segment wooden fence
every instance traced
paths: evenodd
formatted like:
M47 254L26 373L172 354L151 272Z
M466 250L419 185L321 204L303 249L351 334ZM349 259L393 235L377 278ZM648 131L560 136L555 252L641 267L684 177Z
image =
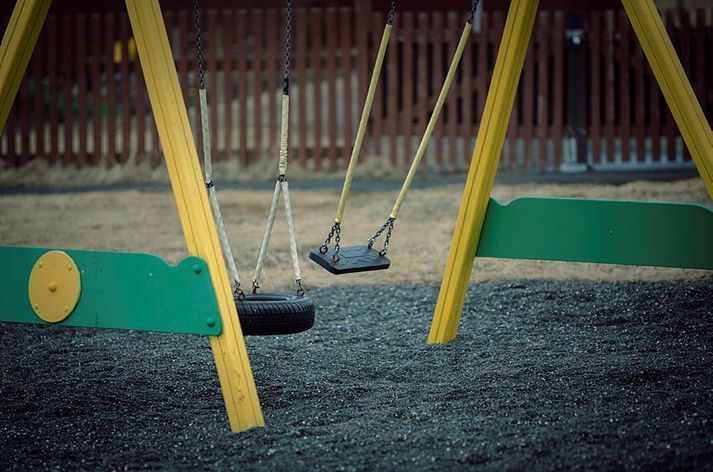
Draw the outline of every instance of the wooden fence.
M563 161L574 157L568 137L585 137L586 153L575 158L593 168L689 166L690 160L623 11L587 12L586 67L582 101L587 115L584 129L574 129L568 115L569 42L565 11L543 11L538 14L503 155L503 169L557 171ZM1 140L1 157L9 166L20 166L35 158L75 166L149 162L158 166L161 160L157 136L126 13L49 15ZM369 2L358 0L351 7L297 9L295 13L291 121L292 157L304 167L318 171L336 171L345 168L385 17L382 11L370 11ZM284 12L270 9L212 9L204 12L203 27L207 36L207 77L215 158L246 166L277 157L279 102ZM361 162L402 169L410 161L435 101L466 14L459 11L398 14ZM458 171L467 167L505 19L501 10L481 14L424 162L424 169L434 172ZM665 14L665 21L693 86L709 117L713 115L713 30L710 10ZM197 125L196 68L193 58L194 34L190 10L164 12L181 84L193 124Z

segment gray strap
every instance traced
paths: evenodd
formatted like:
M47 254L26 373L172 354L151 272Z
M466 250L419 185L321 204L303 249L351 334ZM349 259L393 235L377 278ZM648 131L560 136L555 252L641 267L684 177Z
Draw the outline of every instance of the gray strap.
M215 188L212 179L212 163L210 141L210 130L206 90L202 87L199 92L201 115L201 125L202 133L205 183L216 225L220 242L226 263L227 263L230 275L233 281L235 293L242 293L240 286L240 279L237 267L229 241L221 211L219 205Z

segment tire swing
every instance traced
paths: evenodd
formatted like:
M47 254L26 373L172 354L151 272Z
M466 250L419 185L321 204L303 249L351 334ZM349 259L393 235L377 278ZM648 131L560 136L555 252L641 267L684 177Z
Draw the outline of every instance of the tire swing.
M213 180L207 98L204 76L205 68L200 21L199 0L194 0L193 10L195 23L196 45L199 80L199 93L205 179L205 183L224 256L233 282L234 298L239 315L243 335L274 335L293 334L309 330L314 324L315 310L313 301L306 294L302 284L296 238L286 174L287 170L289 107L289 71L291 47L292 7L292 0L286 0L285 50L279 159L279 172L262 243L252 284L252 293L246 294L242 289L236 262L229 243ZM271 292L259 292L261 275L278 206L282 194L288 228L291 258L295 277L296 293Z
M352 181L367 125L393 23L395 2L391 2L391 7L371 76L370 82L355 141L348 166L334 223L322 246L310 252L309 258L331 273L339 275L349 273L388 269L391 262L386 256L397 216L412 184L421 161L425 153L453 81L464 50L473 27L473 21L479 0L473 0L469 14L443 84L429 120L399 194L391 212L385 222L367 241L365 246L340 247L341 225ZM376 240L385 232L382 250L373 249ZM334 237L334 248L328 247Z

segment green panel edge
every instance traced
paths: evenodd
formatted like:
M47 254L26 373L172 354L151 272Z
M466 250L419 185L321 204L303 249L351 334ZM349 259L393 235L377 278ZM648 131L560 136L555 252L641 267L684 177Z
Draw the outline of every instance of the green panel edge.
M76 308L67 319L56 325L65 326L120 329L207 335L219 335L222 331L222 323L207 265L201 258L188 257L174 267L155 255L136 253L90 251L57 249L65 252L74 259L81 273L81 295ZM56 249L0 246L0 265L3 269L0 273L0 321L23 323L49 324L39 318L33 311L28 298L28 284L30 273L37 259L45 253Z
M702 269L713 270L713 211L701 205L690 204L535 197L523 197L506 204L490 199L476 256L481 257L546 260Z

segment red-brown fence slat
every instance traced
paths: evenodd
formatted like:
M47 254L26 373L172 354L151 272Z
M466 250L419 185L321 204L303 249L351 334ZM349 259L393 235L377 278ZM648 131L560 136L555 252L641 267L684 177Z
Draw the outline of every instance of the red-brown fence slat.
M480 16L481 30L476 36L476 76L474 93L476 100L474 100L475 106L475 116L478 132L482 124L485 100L488 88L488 79L490 75L487 62L487 53L488 45L491 41L491 35L489 25L492 20L492 13L481 10ZM508 149L507 155L508 159L512 156L513 142L513 133L512 118L508 127L508 141L506 145ZM473 149L468 149L466 153L466 158L469 163L473 153ZM494 41L501 41L499 37ZM505 158L501 162L505 163Z
M67 14L63 14L60 21L61 35L61 53L62 57L61 70L61 79L63 103L62 122L63 120L63 142L62 163L66 165L73 160L73 127L74 123L73 110L73 103L74 101L72 92L75 74L73 58L72 43L72 34L73 30L72 17Z
M137 137L136 156L136 162L140 163L147 159L146 134L147 136L146 117L147 110L146 107L146 90L145 81L142 68L137 54L134 58L134 65L136 72L136 85L135 92L136 94L135 105Z
M130 85L128 44L129 32L129 24L127 14L123 13L120 16L120 68L121 88L120 92L121 102L121 134L122 138L121 155L121 162L127 162L130 155L130 145L131 129L130 125L131 111L129 99Z
M445 35L451 34L447 29L447 21L443 16L448 14L445 12L434 12L432 15L432 30L431 41L433 54L432 61L431 76L428 85L427 97L418 107L419 111L418 115L422 118L424 124L419 124L419 130L424 130L431 113L444 78L444 71L447 66L446 59L443 52L444 51ZM445 128L443 120L438 120L435 126L431 145L434 150L436 164L440 170L443 166L445 138ZM406 156L407 163L411 156Z
M44 102L44 85L43 54L44 37L45 33L43 31L38 39L36 48L32 56L32 73L34 81L33 114L32 120L35 133L35 153L34 158L41 158L45 157L44 140L45 121Z
M371 120L372 124L371 133L371 138L373 142L374 157L378 159L383 159L382 148L383 114L383 87L378 87L376 95L374 99ZM383 17L379 12L373 12L371 19L371 25L373 52L376 55L381 36L380 28L383 22ZM369 147L367 146L364 150L368 152Z
M90 18L91 69L91 91L92 117L92 151L91 156L87 159L87 163L91 165L95 165L99 163L102 152L102 115L101 111L102 107L102 72L101 68L102 58L102 17L98 14L92 14ZM139 140L143 139L145 133L139 133Z
M463 138L463 156L466 160L469 152L469 145L473 131L473 95L474 91L473 70L473 55L480 33L475 30L471 32L471 37L462 59L462 80L460 88L460 95L462 115L459 133ZM457 165L456 170L462 171L462 159Z
M695 74L691 74L694 78L694 88L698 100L704 110L706 102L706 86L705 82L706 78L706 37L705 10L701 8L696 10L696 28L695 33L696 55L696 63Z
M23 166L30 158L29 149L30 139L30 81L26 73L21 83L18 96L19 102L14 105L19 108L20 119L19 120L20 124L19 128L21 149L18 165Z
M613 163L615 159L616 108L617 106L615 88L616 84L615 71L615 63L614 36L616 28L616 18L615 13L611 11L607 11L604 15L603 57L604 77L603 97L605 117L604 133L606 137L606 163Z
M634 85L634 114L634 125L635 129L634 132L636 141L636 162L644 162L645 158L646 125L645 114L644 64L645 60L642 48L635 42L634 65L635 80Z
M356 16L355 31L356 35L357 53L356 55L358 84L358 103L363 104L365 100L370 76L369 66L373 63L369 60L373 57L369 54L369 41L370 27L369 29L371 14L371 0L355 0Z
M307 48L307 38L308 36L306 19L307 13L303 7L296 10L296 28L294 32L295 50L295 63L298 82L296 85L298 89L296 105L297 113L298 146L298 157L301 168L305 169L307 164L307 149L308 139L307 122L308 116L307 112L308 108L308 72L306 60Z
M679 12L680 25L681 45L679 55L681 59L686 75L690 81L693 76L693 71L691 67L691 19L689 10L685 9L680 9ZM690 154L686 145L683 141L682 152L682 157L683 161L691 162Z
M592 160L593 164L598 165L601 161L601 82L600 78L601 62L601 49L602 39L601 28L602 16L600 12L596 11L591 13L590 20L590 31L589 36L591 73L589 74L591 78L590 109L591 111L590 134L592 146Z
M340 8L340 27L339 50L341 55L340 69L343 82L342 86L343 88L342 98L344 118L343 121L344 130L343 135L343 150L341 151L342 167L346 167L350 148L353 142L352 91L352 73L351 48L353 39L351 26L352 24L353 10L346 8Z
M233 93L233 75L234 69L232 60L233 46L232 32L234 19L233 18L234 10L221 10L219 17L222 49L221 66L223 77L223 119L221 123L217 123L212 126L223 129L223 159L230 160L234 149L233 142L233 128L232 115ZM220 102L216 102L214 106L218 106Z
M669 163L676 162L676 145L677 127L668 106L666 106L664 132L666 137L667 157ZM677 44L678 37L675 25L674 14L671 10L665 11L665 18L666 28L674 46Z
M337 66L336 62L337 46L337 11L335 7L328 7L326 10L326 23L328 26L326 29L326 45L327 59L326 63L328 87L327 91L328 97L328 149L329 171L334 172L337 168L337 126L338 122L337 115L337 99L336 85L337 77L336 70Z
M552 136L554 156L554 164L556 170L561 162L562 144L564 132L564 120L563 101L564 85L563 62L564 21L562 12L558 11L554 13L553 42L552 43L554 55L554 67L552 80L553 86L553 117Z
M536 131L538 143L538 156L539 162L538 166L541 171L547 167L547 142L549 134L547 100L547 89L549 82L549 74L548 66L550 39L550 12L542 10L539 13L536 20L539 27L536 31L537 48L537 74L536 107Z
M241 166L246 166L248 162L248 106L248 80L247 61L248 57L247 48L247 11L241 9L236 12L236 39L237 77L237 125L239 138L238 153L238 160Z
M313 146L311 154L313 161L314 168L318 171L322 170L322 110L321 99L322 77L322 54L323 50L322 37L322 28L323 10L314 8L310 10L310 30L311 54L309 55L312 72L313 105L312 109L313 113Z
M187 107L189 104L189 90L190 86L189 81L189 57L192 52L188 46L188 41L191 36L189 29L189 12L185 10L181 10L177 12L176 24L178 29L178 36L179 40L175 47L178 57L177 63L179 80L183 96L184 102Z
M399 71L398 70L398 30L401 24L398 14L395 18L388 48L387 48L385 60L386 64L382 66L382 73L386 71L386 78L382 78L380 86L385 88L387 99L386 105L387 113L387 131L389 138L389 156L391 167L397 167L401 162L398 143L399 137L399 106L398 99L399 95L398 78ZM373 63L375 59L375 54L370 62L373 68ZM368 81L368 76L359 80ZM360 100L359 106L364 105Z
M265 23L266 31L266 41L265 62L263 66L267 76L266 82L267 88L267 104L266 108L268 117L267 147L269 150L269 159L278 154L279 132L277 121L280 106L277 101L278 79L277 66L276 62L280 51L277 44L278 34L281 39L283 35L283 28L278 28L278 23L280 16L275 8L266 11Z
M414 20L412 12L405 12L402 14L403 20L402 32L403 50L402 79L401 84L402 101L403 105L402 109L401 130L403 134L403 149L406 165L410 165L412 160L411 143L413 135L413 76L412 72L413 60L413 38Z
M105 15L105 39L104 43L105 49L105 74L107 82L107 105L106 109L107 117L106 123L107 123L108 146L106 159L109 166L115 163L116 155L116 128L115 124L116 112L115 75L114 68L115 16L112 12Z
M263 40L264 16L262 10L251 10L251 28L253 35L253 51L251 59L251 68L253 76L253 137L253 156L250 162L254 163L263 157L262 146L262 115L261 111L263 106L262 101L262 84L263 78L260 58L264 55Z
M74 17L75 23L75 46L76 52L75 56L76 62L76 82L78 90L77 104L78 152L75 162L75 166L79 167L85 164L87 153L87 92L86 88L87 82L86 74L87 70L87 56L86 46L87 42L86 31L86 22L87 18L85 14L79 14Z
M453 170L455 167L457 152L457 100L458 102L457 91L457 75L446 99L446 113L440 116L441 121L445 118L448 131L448 163L449 169L445 168L446 163L441 163L441 170ZM460 15L454 12L448 13L448 28L449 32L448 51L448 62L449 66L453 59L462 27L460 21Z
M419 33L416 38L417 49L416 66L417 73L416 84L416 110L418 110L415 117L417 128L420 131L425 129L428 117L426 112L429 100L428 93L428 83L427 79L428 73L428 47L430 34L429 27L429 15L423 12L417 13L417 30ZM427 167L433 166L427 155L426 160ZM437 144L432 139L431 150ZM442 163L438 162L439 169Z
M521 121L523 126L524 144L524 165L527 170L535 167L536 163L532 160L534 129L533 119L535 108L535 68L537 53L535 46L535 41L531 39L527 49L522 77L520 84L523 90L523 100ZM533 34L533 39L537 36Z
M215 9L210 9L208 12L207 51L207 72L206 76L208 91L212 98L212 103L209 103L210 141L211 149L214 154L216 159L220 159L222 154L217 141L217 132L220 124L218 121L218 105L221 100L219 91L217 85L218 67L217 52L217 45L220 40L217 24L217 13Z

